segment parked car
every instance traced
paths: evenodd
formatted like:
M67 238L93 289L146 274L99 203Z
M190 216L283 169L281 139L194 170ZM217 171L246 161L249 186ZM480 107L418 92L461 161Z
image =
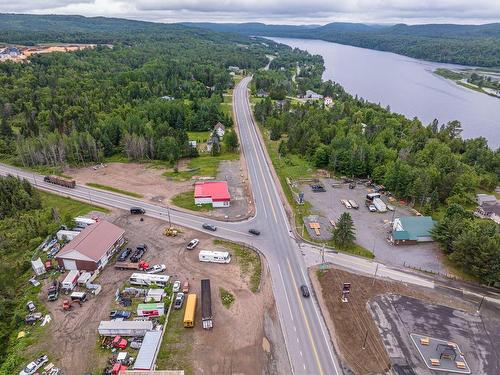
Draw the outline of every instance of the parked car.
M174 309L181 309L183 304L184 298L184 294L182 292L178 292L174 302Z
M145 272L149 274L154 274L162 272L166 269L166 265L164 264L156 264L146 269Z
M140 250L138 249L134 251L134 252L130 258L130 262L135 263L139 262L140 259L144 256L145 252L145 250Z
M34 312L36 309L36 307L34 303L32 302L34 301L28 301L26 305L27 309L31 312Z
M145 244L140 244L135 248L138 250L143 250L144 252L148 250L148 246Z
M132 249L127 247L127 248L120 253L118 257L117 261L122 262L126 260L130 255L132 253Z
M133 338L129 345L130 345L130 348L135 349L137 350L141 348L142 344L142 338Z
M250 229L249 232L250 233L258 236L259 234L260 236L260 231L256 229Z
M370 212L377 212L377 208L373 205L369 205L368 208Z
M30 362L20 373L19 371L19 375L30 375L35 374L36 371L46 363L48 362L48 358L47 355L43 355L35 360L36 361Z
M306 285L302 285L301 284L300 289L304 298L305 296L306 298L310 296L310 294L307 286Z
M58 299L59 293L61 287L61 283L59 281L55 280L49 288L48 291L48 301L54 301Z
M187 249L190 250L194 249L199 243L199 240L198 239L194 239L190 241L187 246Z
M31 313L33 314L28 314L25 318L25 323L28 324L34 324L38 321L42 319L43 315L42 313Z
M183 283L182 292L185 294L189 293L190 286L188 281L186 281Z
M181 287L181 282L179 281L175 281L173 284L172 292L175 293L179 292Z
M389 211L393 211L395 210L394 206L390 205L391 204L386 204L386 206Z
M127 319L131 317L131 313L127 311L119 310L115 310L110 312L110 319L117 319L121 318L123 319Z
M315 185L311 185L312 191L315 192L324 192L326 191L323 185L317 184L313 184Z
M204 229L212 231L216 231L217 229L217 227L216 226L212 224L204 223L202 226Z

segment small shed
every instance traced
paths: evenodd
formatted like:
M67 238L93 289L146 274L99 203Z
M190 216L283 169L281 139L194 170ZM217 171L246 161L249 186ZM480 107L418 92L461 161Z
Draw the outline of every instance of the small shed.
M160 346L162 337L162 331L148 331L144 336L141 347L138 354L133 367L134 370L149 370L153 369Z
M146 303L151 302L161 302L162 298L165 296L165 292L164 289L155 289L151 288L153 289L149 289L145 298L145 301Z
M46 271L45 267L40 257L38 259L34 260L31 261L33 270L37 276L44 274Z

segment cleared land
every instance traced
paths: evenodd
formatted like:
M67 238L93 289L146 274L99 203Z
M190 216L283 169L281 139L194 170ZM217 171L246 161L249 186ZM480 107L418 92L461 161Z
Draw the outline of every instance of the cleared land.
M441 292L406 285L402 283L378 279L374 283L372 278L334 268L322 270L316 267L311 269L309 273L329 330L337 350L340 354L342 361L356 374L361 375L386 372L390 367L391 363L377 327L366 305L376 296L386 294L392 294L408 296L429 303L445 305L454 309L472 311L472 305L460 299L445 294ZM351 290L348 303L341 302L341 290L344 282L351 282Z
M269 276L263 272L259 292L254 294L251 290L250 276L242 272L242 263L232 249L220 244L214 244L212 238L205 234L183 229L181 234L174 238L163 236L165 222L148 218L141 222L140 218L116 211L104 217L126 230L127 246L134 247L140 243L146 243L150 248L143 259L152 264L163 263L167 266L165 273L172 276L173 280L189 281L192 291L200 297L200 279L205 278L211 279L214 320L214 329L209 332L202 329L200 321L201 305L197 307L195 329L185 329L182 324L182 311L172 311L158 361L158 369L184 368L187 374L228 373L260 373L266 368L286 366L286 354L281 350L284 346L276 314ZM123 287L132 271L115 271L112 260L95 282L102 285L102 292L97 296L92 296L81 308L77 306L70 312L62 312L62 298L46 305L53 318L43 340L34 345L33 350L43 350L54 354L52 358L67 373L81 373L88 371L96 373L105 367L107 358L112 354L99 348L97 342L97 327L100 321L107 319L110 310L123 308L114 301L115 290ZM235 260L229 264L207 264L198 261L198 249L218 249L233 252ZM224 308L218 293L220 287L234 295L235 301L229 309ZM202 242L194 251L187 251L184 245L195 236ZM269 352L263 344L266 340L271 342ZM45 301L46 285L39 296ZM135 351L129 350L133 356Z

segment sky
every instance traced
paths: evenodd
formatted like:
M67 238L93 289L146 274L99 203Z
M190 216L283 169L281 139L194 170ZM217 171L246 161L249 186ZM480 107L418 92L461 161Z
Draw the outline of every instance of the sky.
M427 23L446 23L477 24L495 22L500 22L500 0L321 0L17 0L0 0L0 12L7 13L58 14L75 14L87 16L106 16L160 22L262 22L270 24L322 24L335 21L346 22L387 23L406 23L410 24Z

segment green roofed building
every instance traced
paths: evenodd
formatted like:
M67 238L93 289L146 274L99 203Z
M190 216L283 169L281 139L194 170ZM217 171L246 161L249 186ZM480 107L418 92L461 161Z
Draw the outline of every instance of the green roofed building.
M396 218L393 223L392 232L390 238L391 242L395 245L406 245L415 244L419 242L428 242L433 241L431 235L431 230L433 229L437 222L433 220L430 216L405 216L407 217Z

